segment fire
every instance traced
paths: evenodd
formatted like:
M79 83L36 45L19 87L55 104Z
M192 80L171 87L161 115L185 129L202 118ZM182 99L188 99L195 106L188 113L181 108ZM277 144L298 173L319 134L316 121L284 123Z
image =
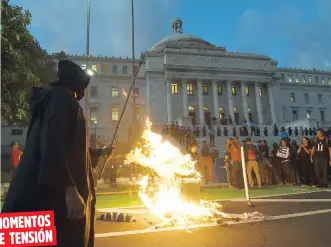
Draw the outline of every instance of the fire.
M185 155L176 147L170 143L163 140L161 136L151 131L152 124L147 118L145 129L142 138L144 143L126 156L127 162L140 164L148 169L149 174L143 177L138 183L140 187L139 195L142 201L151 213L158 217L164 222L176 222L176 224L187 224L188 220L203 217L211 217L219 212L220 207L202 202L194 203L186 200L181 191L180 183L184 181L194 183L200 183L201 176L195 169L195 162L189 154Z

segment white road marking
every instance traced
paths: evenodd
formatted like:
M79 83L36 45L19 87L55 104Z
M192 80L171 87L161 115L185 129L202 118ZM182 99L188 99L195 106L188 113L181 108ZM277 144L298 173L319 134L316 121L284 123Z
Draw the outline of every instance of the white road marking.
M331 199L254 199L254 198L249 201L253 202L331 202ZM245 202L248 200L244 199L233 199L232 202Z
M215 223L205 223L203 224L194 224L189 226L191 227L188 228L184 226L180 226L164 228L160 228L156 229L154 228L150 228L139 230L126 231L118 232L100 233L95 235L96 238L103 238L120 236L137 235L142 234L153 233L173 231L187 230L187 229L191 230L192 229L205 228L209 227L220 226L219 224ZM275 216L271 216L264 219L246 220L244 220L236 222L234 221L226 222L227 225L233 225L250 223L276 220L293 218L307 216L320 214L331 213L331 209L324 209L322 210L310 211L306 212L290 214Z

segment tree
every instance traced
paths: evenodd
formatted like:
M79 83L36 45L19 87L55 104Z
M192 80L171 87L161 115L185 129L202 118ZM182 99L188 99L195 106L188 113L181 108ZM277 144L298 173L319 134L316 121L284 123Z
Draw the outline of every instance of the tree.
M41 48L37 40L31 34L27 28L31 21L31 15L29 11L17 6L13 6L9 4L9 0L2 0L1 12L2 16L1 31L1 58L2 62L1 77L1 93L2 99L1 110L2 112L1 117L2 123L13 124L25 124L28 119L28 93L31 87L45 84L55 78L55 64L52 57L48 55L46 51Z

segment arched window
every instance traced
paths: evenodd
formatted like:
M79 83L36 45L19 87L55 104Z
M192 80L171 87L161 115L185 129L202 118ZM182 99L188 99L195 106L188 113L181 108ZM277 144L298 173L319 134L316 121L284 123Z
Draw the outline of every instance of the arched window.
M219 110L220 112L224 112L224 110L222 106L219 106Z
M248 112L251 112L251 108L248 107Z
M209 111L209 110L208 106L204 106L204 111Z
M235 111L233 112L238 112L238 108L234 106L233 110Z
M194 111L196 109L192 106L189 106L188 109L190 111Z

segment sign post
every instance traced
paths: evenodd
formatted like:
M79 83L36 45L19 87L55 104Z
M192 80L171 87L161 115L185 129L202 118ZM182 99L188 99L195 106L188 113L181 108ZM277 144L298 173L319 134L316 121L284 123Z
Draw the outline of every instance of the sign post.
M246 166L244 150L244 147L241 147L241 153L242 167L243 175L245 190L246 198L248 206L252 206L251 202L250 201L249 191L248 186L247 177Z

